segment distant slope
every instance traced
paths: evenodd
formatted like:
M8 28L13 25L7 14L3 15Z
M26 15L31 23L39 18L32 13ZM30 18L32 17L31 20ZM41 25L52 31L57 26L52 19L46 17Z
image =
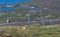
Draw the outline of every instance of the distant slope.
M30 2L26 2L21 4L27 5L31 4L39 6L44 6L55 7L60 7L60 0L33 0Z
M52 15L57 16L59 16L60 18L60 0L32 0L32 2L21 3L21 4L26 5L31 5L32 4L33 5L45 7L50 8L46 11L43 12L45 12Z
M0 21L3 21L1 20L6 21L4 20L8 19L8 17L15 21L16 20L27 20L26 14L29 13L29 10L32 10L30 8L26 8L21 6L21 5L25 6L32 5L40 6L38 7L42 6L43 8L46 7L49 9L47 10L42 10L43 17L47 18L45 17L48 16L50 16L48 18L56 18L60 17L60 1L58 0L32 0L31 2L19 3L13 5L13 4L11 5L15 6L13 8L16 10L8 11L1 11L7 14L5 14L0 16ZM40 14L40 13L35 14L31 13L29 14L31 14L30 18L31 16L31 19L39 19L41 17ZM54 17L52 17L52 16L53 16Z

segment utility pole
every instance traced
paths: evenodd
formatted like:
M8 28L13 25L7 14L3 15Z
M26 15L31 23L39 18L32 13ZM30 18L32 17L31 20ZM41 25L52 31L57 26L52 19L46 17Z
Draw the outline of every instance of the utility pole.
M27 16L27 27L28 25L27 30L27 34L29 32L30 28L30 14L29 13L25 16Z

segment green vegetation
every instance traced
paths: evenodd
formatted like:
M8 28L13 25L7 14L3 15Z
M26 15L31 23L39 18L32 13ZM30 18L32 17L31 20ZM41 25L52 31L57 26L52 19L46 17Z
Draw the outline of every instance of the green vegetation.
M31 12L28 11L31 9L21 8L20 8L12 11L6 11L4 12L5 14L0 15L0 22L3 21L3 22L7 20L7 19L11 19L11 21L14 21L21 20L19 21L23 20L27 20L27 15L26 17L27 13L30 13L30 19L33 20L33 19L38 20L41 16L40 12L36 12L36 14L34 14ZM47 18L58 18L58 16L53 15L52 13L52 15L47 13L43 11L42 13L42 17Z
M8 36L13 37L60 37L60 25L46 25L44 26L30 26L30 28L26 26L25 27L23 26L0 26L0 37L10 37ZM28 30L30 31L27 31Z

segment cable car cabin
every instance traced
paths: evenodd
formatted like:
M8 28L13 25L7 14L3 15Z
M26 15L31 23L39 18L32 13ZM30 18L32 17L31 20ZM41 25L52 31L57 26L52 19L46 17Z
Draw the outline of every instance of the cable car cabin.
M7 23L10 23L10 19L7 19Z

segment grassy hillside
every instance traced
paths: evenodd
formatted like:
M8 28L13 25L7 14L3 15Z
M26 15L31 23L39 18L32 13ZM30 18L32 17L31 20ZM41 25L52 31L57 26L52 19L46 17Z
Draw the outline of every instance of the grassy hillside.
M23 27L25 26L1 26L0 29L0 37L9 37L7 36L14 37L60 37L60 25L49 25L47 26L42 26L44 27L40 26L30 26L30 28L27 27L27 25L24 29ZM27 31L28 30L30 31Z

